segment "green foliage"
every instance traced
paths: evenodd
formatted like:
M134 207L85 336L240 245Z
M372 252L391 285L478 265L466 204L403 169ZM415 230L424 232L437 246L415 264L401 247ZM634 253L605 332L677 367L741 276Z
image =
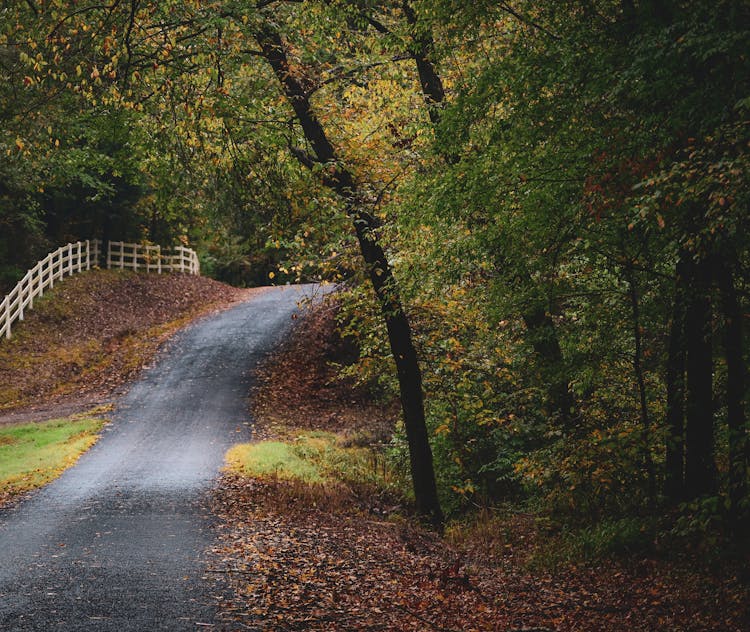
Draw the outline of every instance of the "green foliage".
M631 533L626 517L665 501L658 492L664 481L669 351L680 261L727 268L743 314L748 312L750 173L749 153L750 19L747 3L734 1L605 2L412 2L413 16L400 3L344 1L221 5L171 2L87 7L79 11L63 0L44 4L35 16L28 3L10 3L0 34L0 149L7 159L0 167L0 277L10 281L52 242L103 233L197 244L207 271L224 280L245 285L323 278L346 282L341 329L361 350L358 362L342 370L387 396L398 392L385 325L357 257L345 209L320 182L342 165L299 166L313 151L267 63L255 53L257 29L270 25L280 33L289 57L288 75L301 85L357 188L357 204L376 218L376 232L394 271L420 356L429 427L443 503L456 513L472 505L529 499L576 522L623 520L591 535L588 549L605 551L620 531ZM711 286L715 427L719 498L728 498L732 438L723 299L715 283ZM440 77L447 97L426 107L415 60L421 53ZM407 464L404 437L395 437L391 452L395 463ZM750 336L745 335L741 357L747 366ZM161 37L130 38L157 30Z
M655 531L654 525L640 518L629 517L613 520L604 520L591 526L572 530L566 530L554 536L537 550L529 563L531 567L538 567L545 570L582 561L597 561L609 558L637 557L651 553L654 549Z

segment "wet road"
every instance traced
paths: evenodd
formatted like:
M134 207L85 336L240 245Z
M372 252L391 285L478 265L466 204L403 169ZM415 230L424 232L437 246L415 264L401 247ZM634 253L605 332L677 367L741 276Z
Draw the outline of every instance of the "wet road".
M215 582L204 580L203 556L212 543L211 521L203 505L206 493L216 479L228 447L251 436L246 400L253 368L288 328L298 300L314 291L312 285L271 289L240 305L196 323L176 336L153 368L149 369L120 401L99 443L62 477L15 508L0 511L0 631L95 630L99 631L216 630L211 596Z

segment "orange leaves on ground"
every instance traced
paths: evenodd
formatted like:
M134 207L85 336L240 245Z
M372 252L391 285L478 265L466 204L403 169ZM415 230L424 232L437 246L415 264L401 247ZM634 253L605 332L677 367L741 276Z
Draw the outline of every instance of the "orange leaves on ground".
M454 546L405 519L383 520L368 498L342 496L287 481L262 481L225 476L215 498L215 509L222 519L221 544L215 551L211 575L226 580L231 596L222 600L223 618L230 627L270 630L425 630L458 631L484 630L628 631L666 629L693 630L744 630L747 623L747 592L735 578L707 577L647 559L626 567L614 562L594 568L574 567L534 574L520 566L526 544L533 536L514 534L512 543L493 549L471 539Z

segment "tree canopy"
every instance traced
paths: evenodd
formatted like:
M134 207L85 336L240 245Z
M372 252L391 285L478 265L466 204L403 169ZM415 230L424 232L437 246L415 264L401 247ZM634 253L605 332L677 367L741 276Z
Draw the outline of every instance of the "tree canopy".
M189 242L199 249L206 270L238 285L324 277L345 284L341 328L359 344L359 361L344 370L403 398L405 430L392 439L393 459L410 456L418 506L435 520L477 504L528 503L581 522L632 516L671 517L659 527L684 534L716 521L736 533L748 516L748 253L750 112L750 5L739 0L578 0L530 2L386 0L113 1L109 4L33 0L3 4L0 37L0 282L9 285L50 245L67 239L97 237Z

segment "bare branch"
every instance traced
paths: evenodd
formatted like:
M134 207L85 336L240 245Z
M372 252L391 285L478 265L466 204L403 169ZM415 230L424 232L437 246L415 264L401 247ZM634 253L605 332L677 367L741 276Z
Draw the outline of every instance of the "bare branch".
M518 11L512 7L506 2L501 2L500 5L501 10L505 11L523 23L540 31L555 40L560 40L561 38L547 28L531 19L523 15Z
M345 70L339 68L336 73L322 81L307 92L308 97L312 95L326 85L338 81L351 78L360 73L377 67L411 59L409 55L404 54L394 56L388 60L369 63Z

